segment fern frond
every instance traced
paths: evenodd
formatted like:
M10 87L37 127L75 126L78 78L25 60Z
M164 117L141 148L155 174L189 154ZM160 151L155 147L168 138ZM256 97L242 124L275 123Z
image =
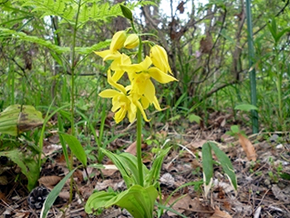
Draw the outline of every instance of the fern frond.
M77 16L78 10L78 5L77 1L73 0L13 0L20 2L22 6L31 7L33 12L39 13L41 18L52 15L54 16L58 16L62 19L62 23L74 23ZM80 26L84 25L87 21L97 21L101 20L106 21L109 17L123 16L120 8L120 4L111 5L109 2L104 2L100 0L88 0L82 2L80 10L79 15L78 14ZM156 5L150 1L139 1L134 3L129 3L125 6L132 10L139 6L152 5Z
M9 29L0 27L0 38L4 39L7 38L12 38L21 40L32 43L35 43L39 45L43 46L54 51L59 54L71 52L71 47L64 47L58 46L53 44L49 41L39 38L35 36L30 36L26 34L23 32L18 32L14 30ZM90 47L76 47L75 50L77 53L85 55L90 54L94 51L103 49L109 46L110 42L111 41L102 41Z
M23 32L18 32L14 30L9 29L0 27L0 38L12 38L22 40L27 42L34 43L38 44L53 50L57 53L61 54L62 53L69 52L71 48L67 47L63 47L52 44L51 42L40 38L35 36L30 36L26 34Z
M90 54L95 51L98 51L103 49L109 46L110 45L110 41L102 41L90 47L76 47L75 50L77 53L85 55Z

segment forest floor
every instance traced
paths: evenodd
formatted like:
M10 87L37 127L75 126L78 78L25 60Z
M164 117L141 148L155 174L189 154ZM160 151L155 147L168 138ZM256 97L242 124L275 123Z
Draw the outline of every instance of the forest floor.
M250 127L244 127L242 122L235 121L231 115L216 112L211 112L207 126L201 125L184 120L180 120L174 123L156 124L154 128L154 133L150 139L144 139L143 148L144 162L149 168L153 157L151 149L156 147L158 143L172 145L172 149L165 159L162 167L160 180L163 201L173 194L167 205L173 204L172 208L187 217L197 217L201 218L208 217L250 217L259 218L280 217L290 217L290 137L288 133L280 132L262 133L251 135ZM45 140L44 153L47 159L42 169L38 187L29 193L25 185L25 177L19 175L19 169L15 166L7 168L0 177L9 181L6 185L0 185L0 217L39 217L43 199L47 194L68 172L57 134L53 134ZM69 181L67 182L49 213L48 217L95 217L84 212L84 205L93 190L106 190L110 187L114 190L125 190L125 185L119 173L105 157L103 163L108 168L100 170L89 166L87 170L91 180L87 180L85 170L80 168L74 172L74 180L78 190L73 192L73 201L69 204ZM208 140L217 142L219 147L230 157L236 173L238 185L236 193L220 166L215 165L213 184L208 196L204 196L202 181L203 177L201 159L201 147ZM245 152L242 147L238 138L224 134L230 130L231 125L239 125L255 148L256 161L249 161ZM128 148L127 152L134 153L134 142L130 141L130 137L124 136L113 141L107 148L113 151ZM127 212L116 207L102 210L97 217L109 218L118 217L132 217ZM181 217L167 210L161 217ZM134 132L135 125L128 127L128 131ZM192 181L193 184L181 188L182 185ZM178 187L178 191L174 192Z

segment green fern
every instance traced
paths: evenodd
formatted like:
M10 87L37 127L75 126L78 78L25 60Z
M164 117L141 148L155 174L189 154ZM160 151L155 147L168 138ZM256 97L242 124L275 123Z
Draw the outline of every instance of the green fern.
M107 2L105 3L100 0L86 0L80 1L81 6L79 12L78 9L78 3L73 0L14 0L21 3L23 7L31 7L33 12L38 13L41 18L52 15L54 16L58 16L62 19L62 23L69 23L74 24L78 12L79 13L78 16L79 27L83 25L89 21L97 21L102 20L104 21L111 17L123 16L120 8L119 4L111 5ZM139 1L135 3L129 3L125 6L132 10L138 6L153 5L154 3L150 1Z
M54 51L59 54L71 52L71 48L69 47L62 47L51 43L50 41L39 38L34 36L30 36L26 34L23 32L19 32L5 28L0 28L0 38L3 39L8 38L12 38L21 40L32 43L37 43L35 44L41 45ZM108 46L110 42L108 41L103 41L89 47L76 47L75 50L77 53L86 55L91 53L96 50L100 50Z

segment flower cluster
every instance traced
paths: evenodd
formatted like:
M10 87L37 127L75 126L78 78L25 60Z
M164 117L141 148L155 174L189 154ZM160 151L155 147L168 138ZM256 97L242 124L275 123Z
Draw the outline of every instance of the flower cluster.
M98 95L104 98L112 98L112 111L116 113L114 118L117 124L127 116L131 123L135 120L137 111L139 109L145 121L149 121L144 110L148 108L151 103L157 110L161 110L160 106L155 94L155 88L151 79L153 79L160 83L166 83L177 80L172 76L168 74L172 74L170 67L168 63L168 58L165 49L158 45L152 46L150 50L150 56L146 56L144 60L137 64L133 64L129 56L123 53L120 53L120 49L124 48L127 49L133 49L139 45L139 37L135 34L127 34L126 31L119 31L113 35L109 50L94 52L105 60L103 61L112 60L108 73L108 83L115 89L106 89ZM130 83L129 85L125 87L118 82L125 72L127 73Z

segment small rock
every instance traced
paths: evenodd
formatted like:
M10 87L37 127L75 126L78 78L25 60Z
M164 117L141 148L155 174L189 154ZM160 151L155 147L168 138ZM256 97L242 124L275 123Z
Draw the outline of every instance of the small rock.
M269 142L273 142L271 143L276 142L276 140L280 137L276 134L275 134L271 136L269 140L271 141Z
M276 149L282 149L283 147L283 145L282 144L278 144L276 147Z
M265 179L264 182L265 185L267 186L271 185L271 183L269 179Z

